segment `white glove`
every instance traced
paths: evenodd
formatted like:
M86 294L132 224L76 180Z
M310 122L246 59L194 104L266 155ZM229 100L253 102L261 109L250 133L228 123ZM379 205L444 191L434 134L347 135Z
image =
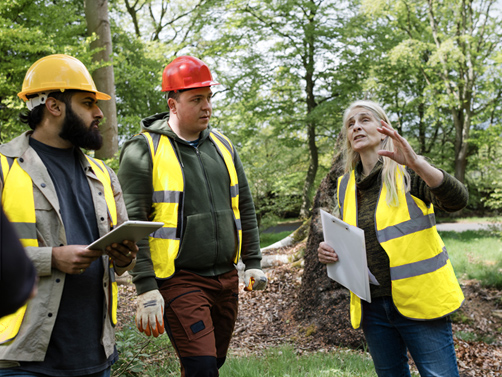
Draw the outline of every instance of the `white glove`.
M249 291L254 290L265 290L268 280L263 271L259 269L250 269L246 270L244 274L245 290Z
M148 336L152 335L157 337L164 332L164 322L163 318L164 310L164 299L158 290L151 290L138 296L136 318L136 325L139 331L144 333Z

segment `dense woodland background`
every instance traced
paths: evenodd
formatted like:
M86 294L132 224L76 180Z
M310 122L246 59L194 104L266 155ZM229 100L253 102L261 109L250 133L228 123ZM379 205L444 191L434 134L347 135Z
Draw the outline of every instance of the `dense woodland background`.
M247 171L260 221L264 225L273 217L306 217L310 216L315 192L331 168L343 111L352 100L367 98L380 102L390 115L393 124L412 144L416 150L466 184L470 193L470 204L463 214L495 212L502 207L501 154L502 41L501 2L492 0L280 0L176 0L7 0L0 3L0 142L5 143L26 129L17 118L24 105L17 96L27 69L38 59L48 54L65 53L79 58L91 71L99 89L111 94L116 101L100 102L108 121L102 126L107 145L95 154L117 168L121 143L139 130L139 119L167 109L160 89L162 69L177 56L188 54L201 58L209 65L220 86L215 87L213 125L229 136L236 145Z
M360 347L363 342L361 334L349 329L347 292L327 277L324 267L317 261L317 246L322 237L319 221L319 208L330 208L333 203L333 192L341 164L339 135L343 111L355 99L371 99L381 103L388 113L395 128L408 139L417 152L431 159L435 165L454 175L468 187L471 201L461 216L498 214L502 205L502 0L107 0L2 0L0 4L0 143L6 143L27 129L17 118L26 106L17 96L28 68L37 60L49 54L64 53L77 57L90 69L98 89L112 95L112 101L100 101L106 120L101 126L106 145L95 154L114 168L118 168L118 156L123 142L140 131L139 124L142 118L168 109L160 86L163 68L177 56L188 54L198 57L208 64L216 81L211 124L232 139L242 159L253 194L261 228L282 217L312 219L302 227L310 231L305 250L300 289L290 309L298 320L314 324L320 337L333 344Z

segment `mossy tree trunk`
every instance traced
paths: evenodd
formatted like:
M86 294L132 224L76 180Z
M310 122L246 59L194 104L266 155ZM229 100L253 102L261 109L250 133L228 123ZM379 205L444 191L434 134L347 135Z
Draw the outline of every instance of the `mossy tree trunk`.
M327 277L326 266L318 261L317 253L318 245L323 239L323 234L320 215L320 209L330 212L335 206L335 198L337 178L343 174L343 160L341 151L343 143L341 135L339 135L335 144L335 152L330 171L322 181L314 199L312 215L304 260L304 270L300 292L298 309L296 315L298 319L309 322L316 326L316 334L329 344L361 348L364 344L362 331L352 329L349 317L349 290Z

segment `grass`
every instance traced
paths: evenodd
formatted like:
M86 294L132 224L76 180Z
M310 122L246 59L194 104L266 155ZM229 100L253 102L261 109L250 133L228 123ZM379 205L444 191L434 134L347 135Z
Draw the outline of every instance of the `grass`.
M494 342L496 337L492 334L487 334L489 335L483 334L478 334L474 332L468 331L458 331L456 332L455 333L455 337L464 341L469 342L483 342L489 344L495 343Z
M283 239L288 236L293 232L289 231L283 231L285 232L273 233L261 233L260 236L260 246L261 248L269 246Z
M464 223L468 222L473 223L496 223L501 221L502 220L500 216L482 217L476 217L472 216L474 217L462 217L458 218L440 217L436 217L437 224L438 223Z
M475 279L480 281L481 285L488 287L494 287L502 290L502 241L499 234L486 231L470 231L460 232L439 232L443 240L458 278L467 279Z
M345 349L338 351L298 354L292 346L284 346L265 350L264 355L237 356L230 353L225 364L220 370L220 377L364 377L376 376L371 359L368 355L362 352ZM128 327L117 333L117 345L120 359L112 368L112 377L127 376L179 376L179 363L166 335L162 335L158 338L148 338L132 327Z
M238 357L230 356L225 364L220 371L220 377L318 377L363 377L376 376L373 368L373 364L370 357L360 352L341 349L339 352L319 352L303 354L297 354L292 346L283 346L278 348L274 348L267 350L263 356L258 356Z

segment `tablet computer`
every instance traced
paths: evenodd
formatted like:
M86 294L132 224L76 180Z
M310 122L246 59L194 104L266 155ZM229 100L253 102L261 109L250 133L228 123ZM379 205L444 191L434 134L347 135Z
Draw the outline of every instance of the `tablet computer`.
M164 222L136 221L129 220L123 223L89 245L86 249L98 250L105 251L106 247L114 243L121 243L125 240L136 242L163 226Z

